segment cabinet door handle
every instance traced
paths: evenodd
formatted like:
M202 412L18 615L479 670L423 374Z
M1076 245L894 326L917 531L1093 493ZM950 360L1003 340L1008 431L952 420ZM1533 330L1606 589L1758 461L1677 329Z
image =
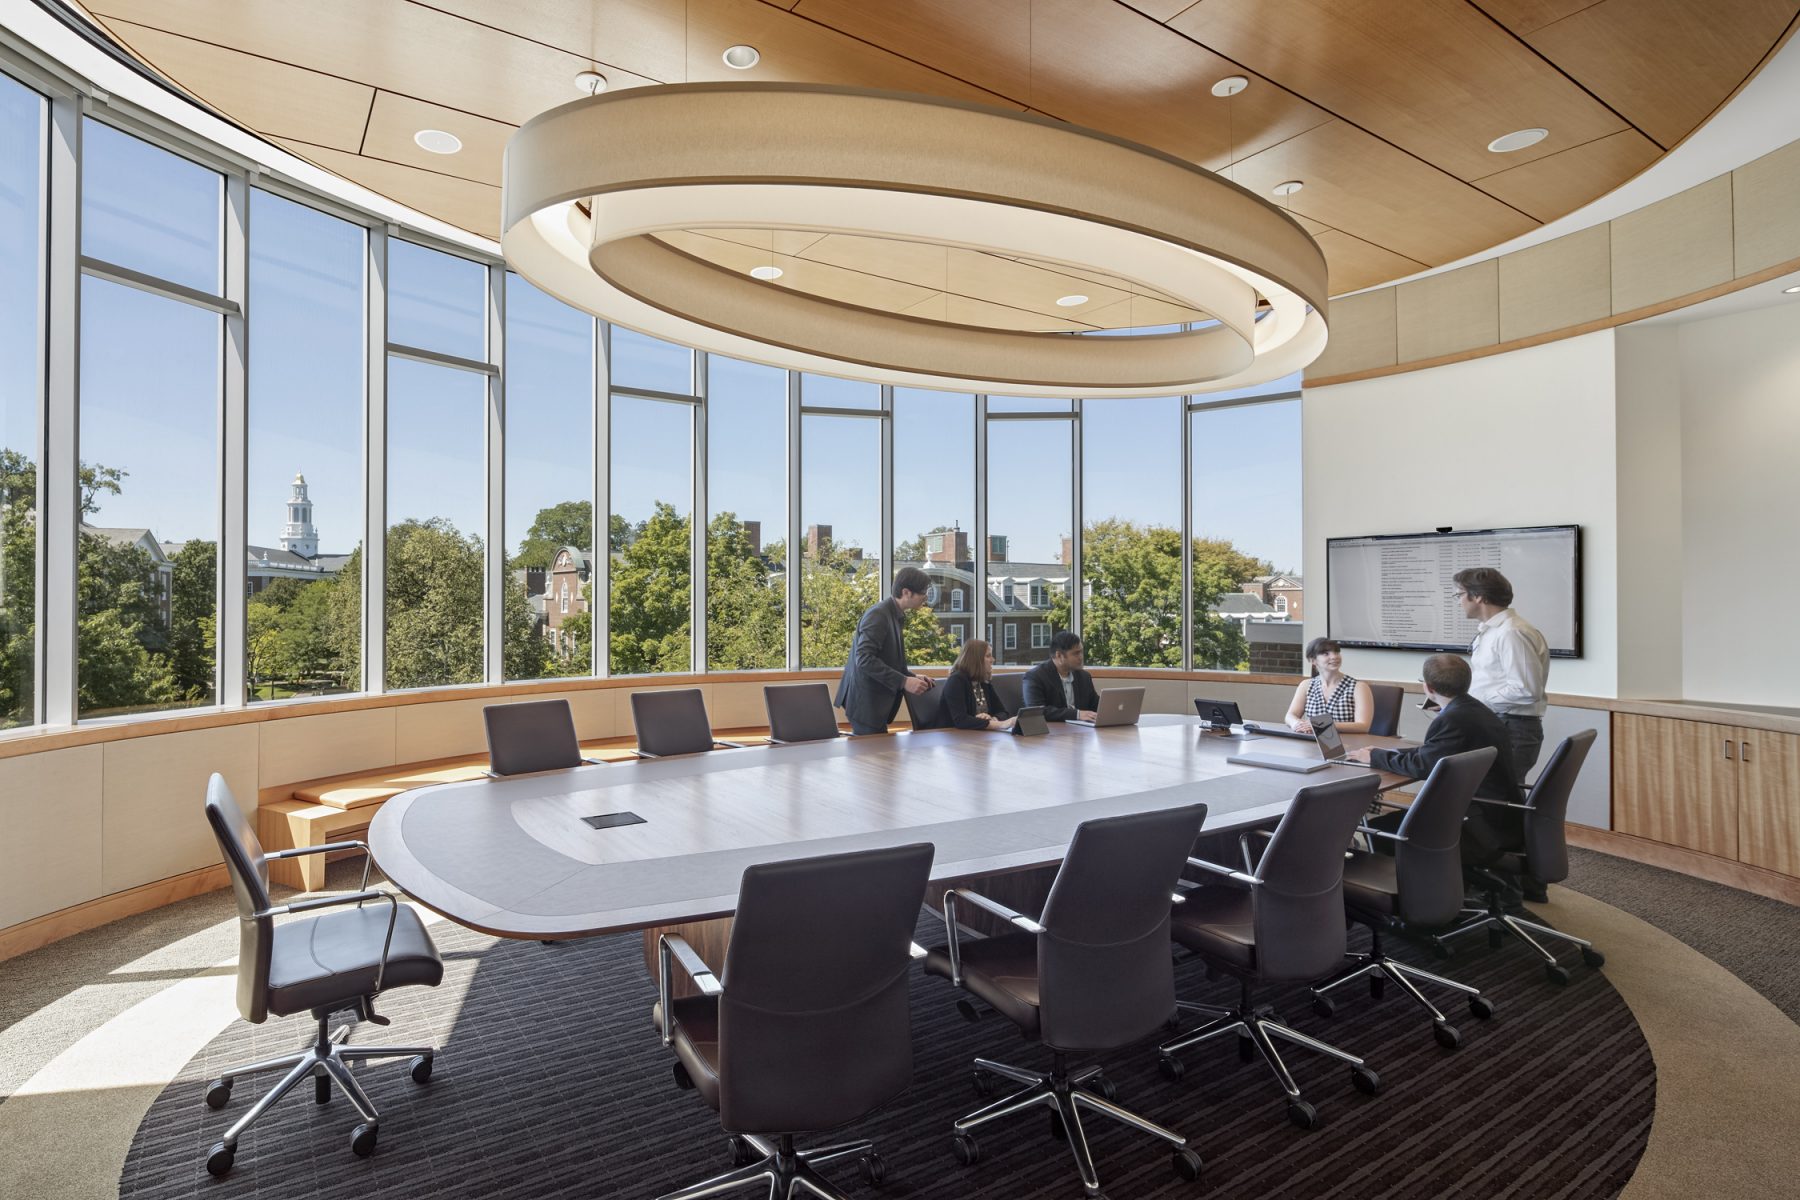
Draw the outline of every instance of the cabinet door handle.
M1727 760L1733 760L1734 757L1733 750L1734 745L1732 739L1725 739L1723 745L1723 757Z
M1740 743L1740 761L1747 763L1751 761L1751 744L1746 741Z

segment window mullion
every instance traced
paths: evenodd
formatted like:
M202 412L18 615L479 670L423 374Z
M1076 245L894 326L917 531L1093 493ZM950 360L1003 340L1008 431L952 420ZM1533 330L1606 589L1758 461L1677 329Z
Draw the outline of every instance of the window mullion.
M224 315L220 440L223 471L216 580L215 694L221 707L243 707L246 702L247 562L247 375L249 350L246 301L248 276L249 196L247 179L239 174L225 175L225 225L223 243L224 298L236 304L237 313Z
M46 153L47 171L44 326L46 406L41 423L43 452L40 458L40 568L42 575L37 659L41 676L38 716L42 725L65 726L75 723L78 707L78 553L81 516L79 473L79 404L81 115L76 101L60 96L51 101Z

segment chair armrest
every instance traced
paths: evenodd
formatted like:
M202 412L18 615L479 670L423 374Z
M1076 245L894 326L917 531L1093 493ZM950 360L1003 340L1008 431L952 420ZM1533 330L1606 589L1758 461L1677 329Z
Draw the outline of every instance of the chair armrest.
M372 994L380 994L398 914L398 895L391 891L363 889L357 892L294 902L269 908L242 919L250 920L302 913L328 908L354 904L359 907L370 900L385 900L390 909L381 955ZM378 1019L377 1023L386 1024L385 1019Z
M1371 805L1396 811L1405 811L1411 806L1386 799L1378 796L1371 801Z
M678 964L684 973L694 981L704 996L717 996L723 994L724 988L713 973L685 939L675 934L660 935L658 944L659 958L658 983L662 1017L662 1039L665 1046L671 1045L674 1019L672 1007L673 978L672 967Z
M746 748L746 744L729 741L715 739L713 743L714 748Z
M372 863L372 855L366 843L359 840L347 840L308 847L294 848L281 850L264 855L265 861L288 859L306 856L353 850L358 850L362 853L364 862L359 891L367 891Z
M1043 927L1037 922L981 894L967 888L957 888L953 894L964 899L1026 932L1036 934L1043 932Z
M1257 869L1251 853L1249 839L1254 836L1259 836L1266 840L1271 839L1273 835L1271 831L1256 829L1244 831L1239 837L1239 845L1244 864L1244 871L1253 875Z
M1232 879L1238 882L1253 886L1260 884L1260 879L1256 876L1198 858L1190 856L1187 860L1188 865L1200 869Z
M960 946L956 915L957 901L959 897L1007 921L1023 931L1036 934L1044 930L1040 924L970 889L958 888L945 891L941 916L946 925L948 936L947 950L951 965L951 981L954 986L962 986Z
M1409 838L1400 834L1364 824L1357 825L1357 831L1371 837L1378 837L1398 843L1409 842Z
M1507 808L1524 812L1535 812L1536 810L1530 805L1502 801L1476 796L1474 802L1495 807Z
M640 759L649 760L659 759L664 756L642 751L634 748L631 752L633 756Z
M909 958L916 960L921 960L929 956L929 951L924 947L915 942L909 943Z

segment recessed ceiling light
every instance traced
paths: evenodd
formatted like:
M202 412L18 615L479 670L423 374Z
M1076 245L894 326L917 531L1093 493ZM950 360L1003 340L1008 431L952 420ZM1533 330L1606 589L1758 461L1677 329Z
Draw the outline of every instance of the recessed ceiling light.
M773 281L781 278L784 273L780 268L769 265L753 267L748 273L754 278L766 281Z
M1800 285L1784 288L1782 293L1791 295L1796 294L1800 294Z
M1273 195L1282 196L1289 196L1301 190L1304 186L1303 181L1295 180L1289 180L1275 185L1271 190Z
M747 70L757 65L760 60L760 53L754 46L739 44L727 48L723 54L723 60L728 67L739 70Z
M1088 302L1089 297L1082 294L1070 294L1059 298L1055 302L1058 306L1067 307L1077 306Z
M455 135L445 131L433 129L423 129L414 134L414 141L419 147L431 153L445 155L454 154L462 150L462 140Z
M589 95L596 95L607 90L609 82L604 75L596 71L579 71L574 77L574 85L579 92Z
M1505 153L1520 150L1536 144L1548 136L1548 131L1543 128L1528 128L1509 133L1495 139L1488 144L1487 149L1495 153Z
M1211 86L1211 92L1214 96L1222 98L1232 96L1246 89L1249 83L1245 76L1233 75L1221 79Z

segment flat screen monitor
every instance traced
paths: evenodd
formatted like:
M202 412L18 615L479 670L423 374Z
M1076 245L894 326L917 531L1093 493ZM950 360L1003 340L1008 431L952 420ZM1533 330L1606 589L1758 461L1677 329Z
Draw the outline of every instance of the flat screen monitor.
M1478 623L1463 617L1452 576L1467 567L1497 567L1513 586L1515 610L1544 634L1552 657L1582 657L1580 527L1565 525L1327 539L1327 634L1347 647L1467 653Z

